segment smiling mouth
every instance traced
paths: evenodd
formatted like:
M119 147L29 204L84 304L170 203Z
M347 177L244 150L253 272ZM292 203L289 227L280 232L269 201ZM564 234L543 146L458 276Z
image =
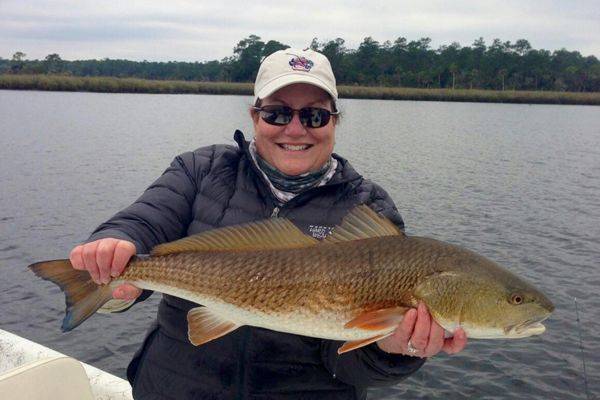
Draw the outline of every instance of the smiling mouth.
M314 145L306 144L293 145L291 144L282 144L278 143L277 145L281 148L287 151L304 151L312 147Z

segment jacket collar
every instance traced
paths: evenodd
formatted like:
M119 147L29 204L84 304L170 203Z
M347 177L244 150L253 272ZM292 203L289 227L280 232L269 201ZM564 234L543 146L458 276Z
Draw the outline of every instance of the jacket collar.
M334 153L332 155L338 162L337 171L329 181L323 187L356 181L363 178L351 165L346 159ZM240 130L236 130L234 134L234 140L249 160L252 160L249 149L249 141L246 140L244 135ZM252 161L251 163L254 167Z

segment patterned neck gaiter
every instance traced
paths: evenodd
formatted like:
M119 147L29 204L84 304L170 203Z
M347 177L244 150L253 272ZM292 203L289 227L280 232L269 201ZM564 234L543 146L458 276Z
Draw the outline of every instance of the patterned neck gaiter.
M331 156L326 164L319 170L315 172L310 172L295 176L285 174L274 167L267 162L257 153L255 141L252 140L249 147L250 153L256 165L270 184L273 193L277 199L284 203L288 201L300 193L310 188L323 185L329 181L334 174L337 167L337 161Z

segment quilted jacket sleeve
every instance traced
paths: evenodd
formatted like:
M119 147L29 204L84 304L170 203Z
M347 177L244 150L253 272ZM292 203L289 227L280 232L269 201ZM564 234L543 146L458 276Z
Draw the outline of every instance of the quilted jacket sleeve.
M341 355L337 355L337 350L344 343L339 341L323 340L321 348L321 355L325 365L332 375L345 383L358 387L386 386L396 384L416 371L425 363L425 359L401 355L385 353L375 343ZM394 203L386 191L379 186L366 180L362 184L372 185L371 195L367 204L376 211L384 215L401 228L404 229L404 223Z
M196 193L196 168L195 164L202 161L207 162L210 158L201 157L202 154L188 152L176 157L171 164L156 181L152 183L134 203L120 211L100 226L93 232L88 241L110 237L114 237L132 241L136 246L138 253L147 253L157 244L178 239L185 235L187 227L191 221L191 209Z
M327 340L322 342L321 353L326 367L334 377L345 383L358 387L364 387L389 386L398 383L416 371L425 363L425 359L395 354L390 354L383 351L374 343L356 350L338 355L337 350L344 342Z
M372 188L369 200L367 204L375 211L383 215L397 225L400 229L404 230L404 222L395 204L387 192L380 186L370 181L366 180L366 183L372 185Z
M139 198L132 204L119 212L98 227L86 241L89 242L104 238L116 238L130 241L134 243L138 254L148 253L156 244L172 241L185 236L192 217L192 205L196 195L197 183L210 168L214 155L214 147L211 146L177 156L159 178L149 186ZM136 302L144 300L151 295L152 291L145 291Z

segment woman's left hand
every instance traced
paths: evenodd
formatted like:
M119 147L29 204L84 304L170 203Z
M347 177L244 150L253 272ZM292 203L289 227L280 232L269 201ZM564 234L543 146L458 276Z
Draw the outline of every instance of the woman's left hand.
M386 352L401 354L418 357L431 357L443 351L449 354L455 354L463 350L467 343L467 338L465 333L460 327L455 331L453 337L449 338L445 338L444 329L436 322L431 317L425 305L421 303L417 309L410 309L405 315L402 321L393 334L377 342L378 347Z

